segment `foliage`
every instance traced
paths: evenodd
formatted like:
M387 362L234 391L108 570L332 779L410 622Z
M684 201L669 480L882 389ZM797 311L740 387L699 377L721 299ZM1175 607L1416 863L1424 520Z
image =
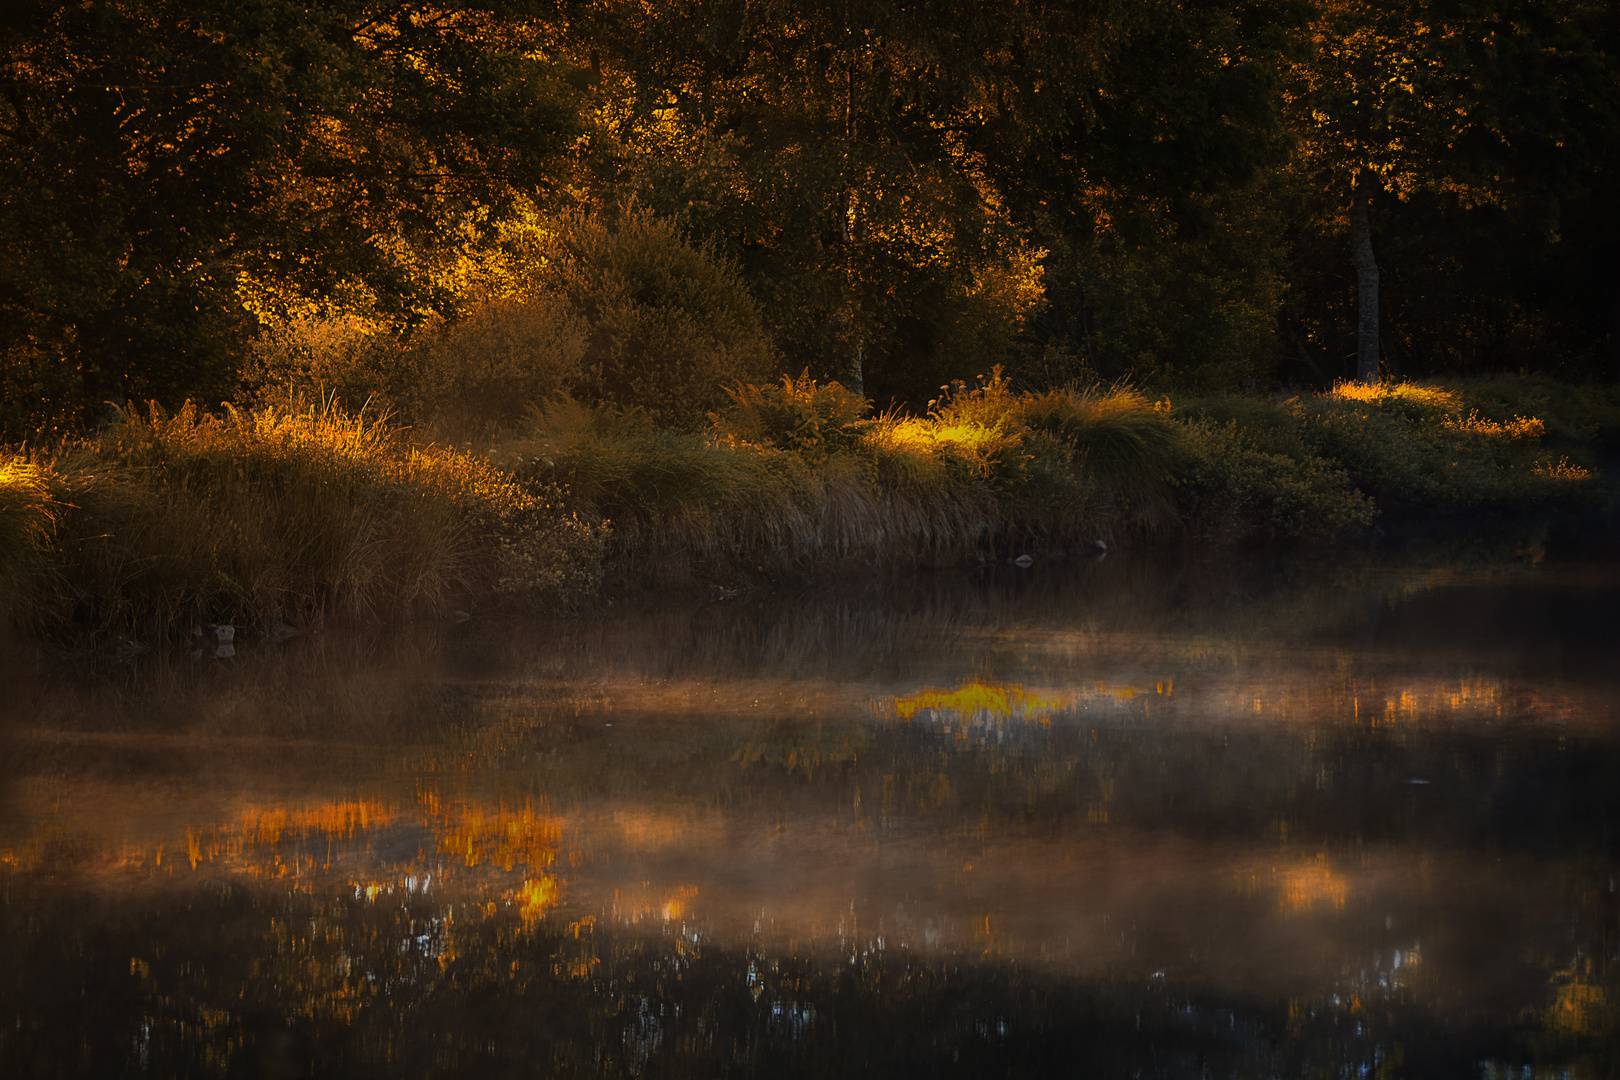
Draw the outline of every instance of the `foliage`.
M774 364L773 350L758 308L734 266L708 247L688 245L672 222L630 205L615 220L579 214L560 220L555 236L539 247L527 289L531 296L513 310L530 311L561 300L585 329L587 340L576 373L565 383L580 400L642 410L665 426L689 428L701 425L708 411L724 402L726 386L768 375Z
M1513 413L1478 396L1470 389L1402 383L1373 386L1345 383L1327 394L1273 401L1237 398L1193 400L1176 409L1194 434L1195 464L1188 483L1200 505L1226 508L1210 527L1217 535L1241 529L1244 520L1265 520L1268 530L1294 535L1323 534L1365 523L1356 505L1376 506L1384 515L1468 511L1519 512L1557 506L1593 507L1603 499L1602 487L1591 470L1539 445L1546 425L1537 417ZM1276 485L1301 481L1316 493L1307 499L1302 488L1289 493Z
M1611 4L1507 0L1475 5L1435 5L1402 0L1332 0L1321 5L1283 103L1300 142L1291 168L1306 198L1290 207L1296 236L1289 274L1296 288L1283 316L1310 378L1319 383L1342 374L1353 330L1344 302L1348 295L1346 202L1354 177L1369 204L1385 309L1379 333L1385 371L1410 376L1529 368L1580 380L1620 372L1620 341L1611 325L1605 366L1605 324L1617 316L1611 258L1619 223L1604 193L1613 183L1620 122L1620 83L1613 63L1620 27Z
M1469 407L1499 421L1519 416L1536 417L1544 426L1548 441L1569 446L1588 446L1609 450L1620 446L1620 389L1613 387L1574 386L1543 377L1498 378L1461 382L1462 391Z
M526 296L491 297L472 305L458 321L435 320L408 341L359 317L305 313L273 324L260 335L244 379L247 400L266 406L311 399L325 400L349 412L367 411L436 438L484 440L520 425L528 410L579 381L588 331L566 300L548 293Z
M280 406L304 400L320 400L352 413L368 410L373 416L399 412L399 377L403 369L400 344L388 331L357 315L303 311L272 322L257 336L243 371L243 399L257 405Z
M0 387L0 423L14 436L32 427L42 404L64 417L101 408L102 399L227 397L254 324L238 291L246 283L252 308L274 313L288 297L356 292L381 311L404 321L447 298L445 271L527 192L548 188L574 121L567 92L543 56L551 30L523 0L483 0L432 5L351 0L313 6L277 0L127 0L89 5L19 0L0 23L7 64L0 101Z
M866 417L872 407L865 398L847 391L838 382L817 383L806 370L797 380L785 375L779 385L758 386L746 384L728 391L732 404L715 418L717 431L742 441L778 447L814 461L833 453L853 451L872 424Z
M0 458L0 620L10 617L9 606L23 590L37 587L39 576L51 573L45 555L60 516L64 509L60 501L63 486L50 469L24 455L7 454Z
M1154 532L1174 520L1168 485L1179 459L1180 433L1165 412L1134 390L1067 387L1052 391L1014 393L999 368L973 389L960 384L935 412L937 438L972 447L984 474L1004 497L1026 507L1032 523L1052 514L1054 523L1078 524L1075 517L1086 518L1099 531Z
M404 444L393 429L331 409L207 414L188 404L171 417L154 405L144 414L131 408L101 435L7 467L7 546L14 546L12 513L19 501L31 516L24 538L42 569L18 583L20 619L39 630L68 635L128 630L159 636L203 618L263 625L325 617L383 618L442 608L461 593L485 591L541 600L570 600L594 590L602 536L565 513L555 488L522 488L479 457Z
M1256 432L1232 420L1194 419L1186 425L1186 466L1176 480L1191 531L1199 538L1223 543L1249 538L1329 540L1365 529L1377 518L1377 504L1353 486L1344 468L1306 449L1292 454L1264 448L1277 440L1275 429Z
M836 384L818 384L807 376L766 387L742 386L704 434L658 431L642 416L558 401L538 411L531 434L505 444L496 459L532 483L558 483L585 518L613 522L610 563L622 584L650 585L730 573L783 575L822 565L950 562L1028 546L1059 547L1168 529L1176 515L1170 500L1170 475L1180 457L1180 430L1163 411L1131 391L1013 393L998 371L972 390L962 384L932 416L917 419L892 410L869 420L867 403Z

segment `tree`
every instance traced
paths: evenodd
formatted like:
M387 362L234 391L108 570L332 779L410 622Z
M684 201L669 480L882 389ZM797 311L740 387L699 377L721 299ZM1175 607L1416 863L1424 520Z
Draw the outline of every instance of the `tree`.
M1407 224L1432 232L1438 222L1480 217L1483 208L1496 210L1497 243L1507 250L1507 229L1527 230L1555 239L1564 204L1587 198L1620 129L1614 53L1614 16L1606 5L1538 0L1323 0L1289 102L1301 141L1303 166L1326 196L1345 208L1356 275L1357 379L1378 382L1383 358L1379 342L1389 336L1381 305L1382 277L1376 252L1376 220L1382 204L1390 214L1405 205L1420 207Z
M360 290L382 309L406 320L445 299L433 263L474 242L522 193L546 189L573 128L573 107L546 55L553 28L524 0L475 0L429 5L406 0L342 0L313 7L287 0L122 0L84 4L53 0L16 0L0 19L6 66L0 74L0 365L4 425L14 432L41 419L42 401L54 402L59 419L90 416L104 399L226 393L243 343L255 326L239 295L245 281L269 295Z

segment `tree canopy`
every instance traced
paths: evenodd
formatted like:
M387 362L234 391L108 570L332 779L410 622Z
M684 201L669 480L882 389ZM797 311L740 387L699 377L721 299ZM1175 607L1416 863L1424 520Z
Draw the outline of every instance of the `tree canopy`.
M312 6L277 0L18 0L0 13L0 421L9 435L94 418L106 400L229 396L248 342L296 306L359 312L399 333L458 313L490 280L467 269L514 256L513 237L585 214L653 213L732 268L765 322L779 368L839 379L877 398L923 403L942 384L1004 366L1029 384L1091 378L1187 388L1325 381L1348 376L1528 369L1598 379L1620 358L1620 214L1613 202L1620 143L1620 13L1601 0L1033 0L739 0L644 2L336 0Z

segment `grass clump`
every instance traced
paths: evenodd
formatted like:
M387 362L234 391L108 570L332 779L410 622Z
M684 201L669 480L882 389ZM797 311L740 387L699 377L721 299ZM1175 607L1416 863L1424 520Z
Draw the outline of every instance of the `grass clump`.
M1375 513L1394 517L1436 513L1518 513L1563 507L1592 508L1602 502L1603 490L1595 473L1560 450L1543 447L1546 422L1475 394L1468 388L1397 383L1378 386L1345 383L1325 394L1279 400L1228 397L1196 400L1178 405L1175 415L1187 425L1191 459L1181 482L1187 491L1190 523L1212 537L1236 537L1246 533L1326 537L1363 527Z
M1345 383L1326 394L1292 403L1302 437L1316 452L1341 464L1357 485L1390 511L1480 511L1509 513L1557 507L1595 507L1603 496L1595 473L1559 452L1540 447L1544 424L1537 416L1480 416L1479 402L1464 389L1401 383L1373 387Z
M818 384L806 376L772 385L740 387L704 432L661 432L643 415L564 402L540 409L530 436L507 444L500 459L531 482L563 485L583 516L613 523L610 559L630 585L652 585L739 573L777 575L843 563L928 565L1042 544L1068 546L1078 538L1150 533L1174 521L1170 481L1179 450L1179 430L1166 413L1131 391L1066 391L1038 395L1013 393L997 371L974 390L962 386L927 418L891 412L872 418L868 403L835 383Z
M23 541L36 568L13 588L18 615L34 631L66 636L129 632L160 636L203 619L263 626L277 621L304 622L324 617L389 618L438 609L467 593L503 593L527 598L579 596L595 589L601 535L564 513L556 490L524 488L482 459L434 447L411 446L384 423L328 408L206 414L188 405L175 414L129 409L102 434L27 459L33 489L49 491L50 504L35 510Z

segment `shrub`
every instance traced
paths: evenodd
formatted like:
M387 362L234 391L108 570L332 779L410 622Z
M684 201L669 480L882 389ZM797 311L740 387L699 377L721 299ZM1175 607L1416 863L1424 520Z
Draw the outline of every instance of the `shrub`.
M246 400L256 405L294 409L301 400L320 400L351 414L366 410L375 415L400 412L404 375L403 352L395 336L373 323L354 314L309 311L291 315L265 327L255 340L252 355L243 372Z
M1493 420L1504 421L1516 416L1535 417L1543 423L1547 437L1551 442L1611 449L1620 445L1620 389L1613 387L1590 387L1576 386L1539 376L1518 376L1471 380L1460 383L1460 389L1468 405Z
M1179 460L1181 432L1168 414L1135 391L1120 386L1110 389L1069 387L1038 393L1014 393L998 367L973 390L959 385L935 413L934 422L942 437L954 432L979 435L971 440L993 486L1019 513L1027 528L1046 533L1061 532L1087 520L1091 531L1148 533L1167 527L1176 517L1168 483Z
M439 437L484 439L517 427L532 408L563 393L580 379L589 330L567 301L557 296L541 293L518 297L493 298L473 307L461 321L432 328L405 358L410 374L395 396L403 407L403 418Z
M570 386L575 396L588 402L642 410L660 426L693 430L703 426L707 413L725 404L725 387L769 376L775 358L757 307L736 269L710 248L687 245L675 225L632 206L614 222L582 216L565 219L532 276L531 289L564 298L588 329L589 337L580 373Z
M847 453L856 449L872 424L866 417L872 407L866 399L845 389L837 382L818 384L806 371L798 380L785 376L779 385L757 386L746 384L727 391L731 404L715 417L716 431L742 441L792 451L810 460L818 460L834 453Z
M1321 397L1291 402L1301 438L1311 450L1341 465L1355 483L1389 510L1481 510L1515 512L1560 505L1590 505L1602 496L1594 474L1537 447L1536 418L1519 416L1505 422L1480 420L1457 389L1407 384L1364 386L1346 384Z
M485 439L520 425L529 408L561 393L579 379L588 330L565 299L547 294L490 298L473 304L460 321L434 321L407 342L357 316L308 314L291 317L267 328L260 336L248 376L249 400L261 406L298 409L300 400L320 400L351 414L365 411L417 429L423 436L456 440Z
M1346 471L1314 453L1278 453L1263 448L1238 421L1197 418L1185 423L1184 461L1175 481L1185 524L1192 536L1222 544L1252 537L1329 540L1370 525L1378 513L1373 501L1354 488Z

